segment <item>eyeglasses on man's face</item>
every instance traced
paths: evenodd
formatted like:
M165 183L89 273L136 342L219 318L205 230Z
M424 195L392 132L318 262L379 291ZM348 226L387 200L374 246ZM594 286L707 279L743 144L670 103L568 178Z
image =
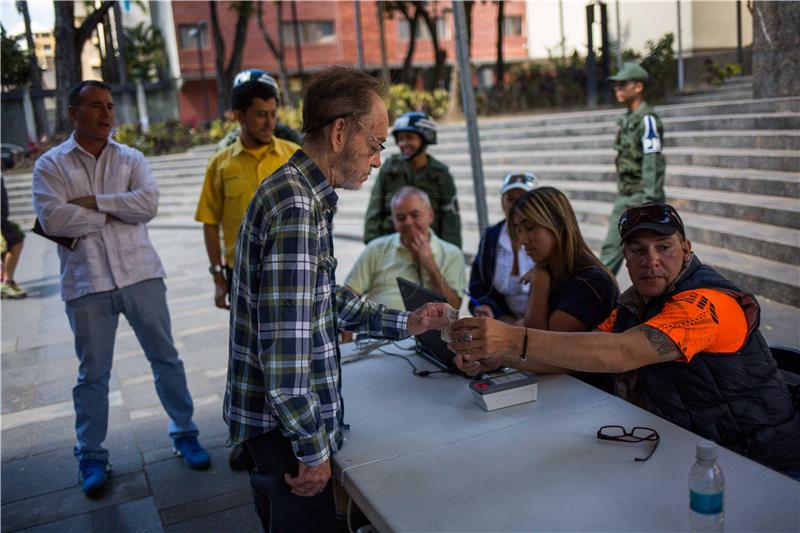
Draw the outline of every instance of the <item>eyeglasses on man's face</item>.
M385 144L381 143L379 139L357 118L353 117L356 122L372 139L378 146L377 148L373 148L371 154L370 152L370 157L373 157L386 149Z
M633 427L629 433L623 426L613 425L607 425L600 428L597 432L597 439L610 441L634 443L647 442L653 442L654 444L649 454L645 457L637 457L633 460L637 462L643 462L648 460L653 454L657 448L660 441L660 437L656 430L644 427Z

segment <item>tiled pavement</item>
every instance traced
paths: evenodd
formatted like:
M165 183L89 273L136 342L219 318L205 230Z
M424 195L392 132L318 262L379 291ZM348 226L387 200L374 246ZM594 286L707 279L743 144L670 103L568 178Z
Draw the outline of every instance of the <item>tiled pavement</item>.
M213 307L213 295L200 227L193 229L151 229L151 235L167 271L168 298L175 340L186 369L201 440L212 456L212 467L206 471L192 471L173 455L166 429L167 419L155 393L150 368L134 335L124 319L120 321L111 384L108 446L113 470L110 486L101 500L86 499L77 483L77 463L72 455L74 416L71 393L76 377L77 363L59 289L58 262L54 245L29 233L16 279L31 295L23 301L2 300L2 532L189 532L260 531L254 512L247 474L229 470L225 445L226 428L221 415L227 359L227 314ZM336 240L340 277L344 277L363 246L356 241Z
M175 340L185 364L189 384L194 400L201 441L212 455L212 467L206 471L192 471L173 455L166 431L167 420L155 393L149 366L127 322L120 320L111 384L108 446L114 473L104 499L88 500L77 485L77 464L72 455L74 415L71 398L77 364L59 290L58 265L55 246L32 234L27 238L16 280L31 294L25 301L2 301L2 532L192 532L259 531L259 526L253 510L247 475L229 470L221 410L227 359L227 314L212 307L212 291L200 227L188 225L184 228L159 228L157 219L150 232L168 273L167 286ZM795 310L763 301L762 328L770 344L799 345ZM336 254L339 261L337 279L343 280L364 245L337 237ZM630 282L621 277L622 286Z

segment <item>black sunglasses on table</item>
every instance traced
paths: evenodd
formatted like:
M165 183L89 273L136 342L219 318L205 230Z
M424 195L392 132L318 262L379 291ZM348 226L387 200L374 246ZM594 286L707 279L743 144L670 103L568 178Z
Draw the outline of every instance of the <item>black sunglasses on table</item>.
M653 454L659 445L660 437L656 430L644 427L634 427L629 433L624 427L616 425L606 425L597 430L597 439L620 442L637 443L647 441L655 443L649 454L644 458L637 457L633 460L637 462L643 462L648 460Z

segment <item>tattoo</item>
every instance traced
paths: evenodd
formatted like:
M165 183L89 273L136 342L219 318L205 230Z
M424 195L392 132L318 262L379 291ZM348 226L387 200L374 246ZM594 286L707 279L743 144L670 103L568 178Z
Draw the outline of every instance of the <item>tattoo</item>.
M670 337L654 327L647 325L641 325L636 328L643 332L652 346L656 351L659 357L668 358L671 360L675 359L680 356L681 352Z

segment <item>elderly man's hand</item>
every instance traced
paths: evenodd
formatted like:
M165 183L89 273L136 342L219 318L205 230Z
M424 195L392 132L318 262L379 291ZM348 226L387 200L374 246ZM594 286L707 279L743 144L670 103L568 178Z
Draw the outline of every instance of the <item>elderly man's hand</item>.
M314 468L306 465L302 462L298 462L298 472L297 476L293 477L288 473L284 474L284 480L291 488L291 492L297 496L308 497L314 496L322 492L331 476L330 458Z
M468 362L479 361L488 357L496 358L498 363L501 357L512 355L518 355L521 351L524 334L523 328L510 325L494 319L469 317L458 320L451 325L450 335L455 341L448 344L448 348Z
M409 336L421 334L429 330L440 330L446 327L450 324L450 319L446 316L447 310L452 308L446 303L428 303L411 314L408 320L407 331Z

